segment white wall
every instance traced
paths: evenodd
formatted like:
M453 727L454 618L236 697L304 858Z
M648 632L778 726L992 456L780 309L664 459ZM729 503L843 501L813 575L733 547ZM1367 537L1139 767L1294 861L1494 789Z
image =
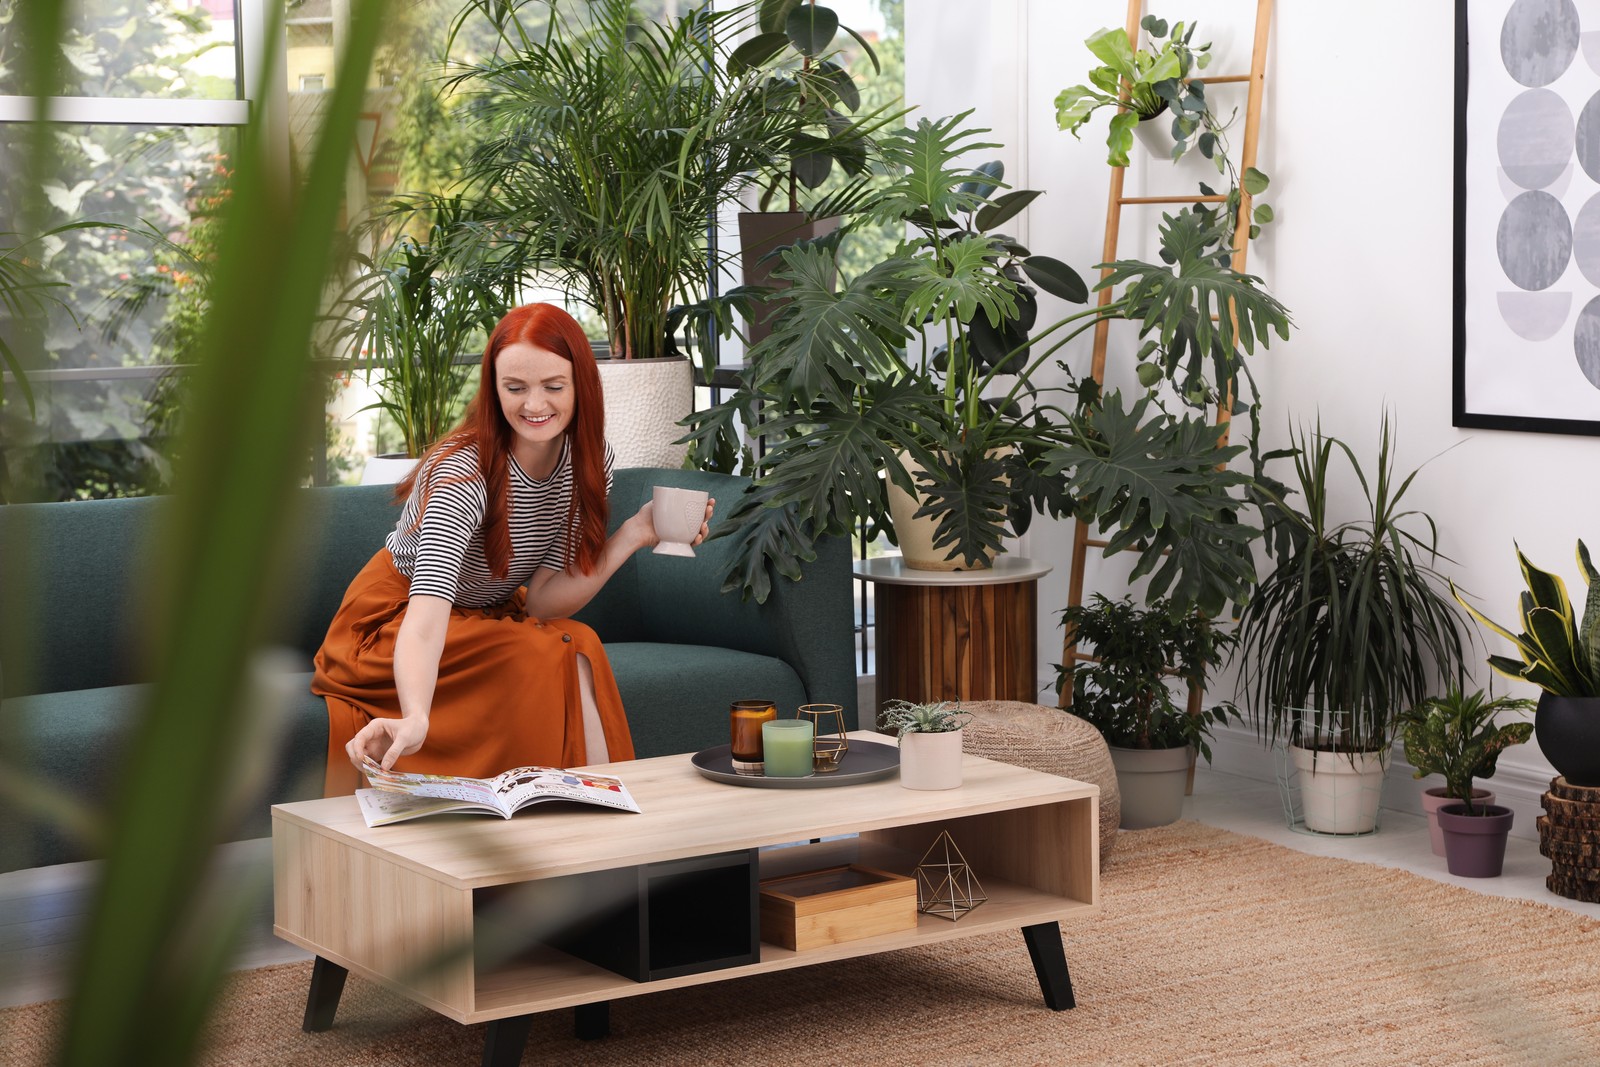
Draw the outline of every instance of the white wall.
M1402 469L1428 462L1407 499L1438 522L1444 569L1500 622L1512 616L1522 586L1512 547L1515 539L1533 560L1560 573L1583 594L1572 551L1578 536L1600 550L1600 438L1458 429L1451 426L1453 4L1348 0L1340 4L1277 3L1271 35L1259 165L1273 180L1267 196L1278 219L1251 248L1249 267L1292 312L1295 333L1253 362L1264 395L1268 444L1282 444L1288 424L1321 418L1325 430L1346 439L1371 470L1381 408L1396 415ZM973 108L1005 145L1009 182L1046 191L1030 210L1025 241L1033 251L1062 257L1085 274L1100 259L1107 191L1103 117L1078 140L1055 128L1053 98L1063 87L1083 81L1093 59L1080 42L1099 27L1123 25L1127 8L1118 0L991 0L920 0L908 5L907 98L930 116ZM1191 0L1155 10L1161 17L1199 19L1198 40L1211 40L1218 57L1207 73L1246 72L1256 5L1243 0ZM1054 612L1064 605L1072 528L1035 528L1018 548L1057 567L1041 585L1040 664L1047 676L1061 649ZM1532 835L1538 797L1552 772L1533 742L1504 754L1494 786L1520 808L1519 830ZM1266 779L1273 776L1271 756L1246 733L1218 746L1218 766ZM1150 208L1130 207L1123 214L1121 254L1152 255L1138 235L1153 233L1157 220ZM1191 184L1164 184L1136 167L1128 172L1129 192L1189 191ZM1389 806L1415 807L1406 767L1391 772ZM1356 488L1347 484L1335 499L1350 518L1362 514ZM1492 674L1476 654L1476 684L1488 686ZM1088 575L1090 591L1112 570L1102 563ZM1225 696L1232 683L1224 677L1213 690ZM1243 86L1235 144L1242 136ZM1087 366L1087 344L1072 365ZM1518 688L1495 677L1497 691Z

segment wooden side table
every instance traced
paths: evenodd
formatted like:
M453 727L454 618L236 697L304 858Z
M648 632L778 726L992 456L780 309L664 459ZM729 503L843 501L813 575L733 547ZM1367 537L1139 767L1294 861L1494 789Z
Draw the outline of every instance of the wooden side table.
M1052 569L1048 564L1002 554L989 569L951 572L913 570L898 557L880 557L854 563L855 577L876 583L876 688L878 709L894 698L917 702L947 700L1037 700L1037 580Z

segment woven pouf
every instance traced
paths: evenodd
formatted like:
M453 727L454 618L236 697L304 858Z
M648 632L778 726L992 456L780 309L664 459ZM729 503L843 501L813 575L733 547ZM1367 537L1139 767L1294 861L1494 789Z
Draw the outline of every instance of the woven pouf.
M1060 709L1016 701L962 701L960 709L973 715L963 730L963 751L993 760L1094 784L1100 786L1099 821L1100 854L1102 867L1114 844L1120 821L1120 794L1108 747L1099 731L1082 719Z

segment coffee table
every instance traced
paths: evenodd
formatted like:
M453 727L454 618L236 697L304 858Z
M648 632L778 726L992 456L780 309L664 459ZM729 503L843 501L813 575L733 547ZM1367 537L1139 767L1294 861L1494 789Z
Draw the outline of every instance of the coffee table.
M707 780L680 755L591 767L623 778L644 814L621 813L582 805L539 805L510 819L444 815L368 829L351 796L273 806L275 934L316 954L304 1023L306 1031L330 1028L348 971L379 982L460 1023L489 1022L483 1064L518 1064L535 1012L574 1007L579 1037L603 1037L608 1031L610 1000L1008 929L1021 930L1049 1009L1075 1005L1058 922L1099 912L1098 786L965 755L963 786L936 792L905 790L896 778L842 788L791 791L741 788ZM988 898L958 921L923 913L914 927L797 952L759 941L755 880L855 861L909 876L941 830L948 830ZM491 927L497 909L518 892L534 896L522 914L544 917L543 942L510 955L498 950L505 938ZM592 921L596 901L606 901L603 921Z

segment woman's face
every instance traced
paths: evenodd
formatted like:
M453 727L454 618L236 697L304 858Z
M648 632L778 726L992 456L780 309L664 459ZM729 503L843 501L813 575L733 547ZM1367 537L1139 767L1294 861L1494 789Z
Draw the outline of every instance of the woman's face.
M575 404L571 363L559 355L525 342L508 345L499 353L496 363L496 384L502 412L517 438L517 454L523 458L546 454L552 446L557 446L572 420Z

